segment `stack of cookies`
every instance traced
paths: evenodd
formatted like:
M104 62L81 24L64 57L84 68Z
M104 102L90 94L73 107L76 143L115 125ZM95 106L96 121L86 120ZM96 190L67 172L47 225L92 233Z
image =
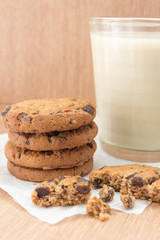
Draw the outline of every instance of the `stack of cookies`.
M94 140L98 130L96 125L93 121L96 114L95 108L92 103L86 100L78 99L45 99L41 100L35 100L25 101L8 107L1 113L4 125L9 129L9 140L6 145L5 150L5 154L8 160L8 169L11 174L20 179L31 181L39 181L50 180L67 175L71 176L78 175L84 176L91 171L93 164L93 156L96 149L96 144Z

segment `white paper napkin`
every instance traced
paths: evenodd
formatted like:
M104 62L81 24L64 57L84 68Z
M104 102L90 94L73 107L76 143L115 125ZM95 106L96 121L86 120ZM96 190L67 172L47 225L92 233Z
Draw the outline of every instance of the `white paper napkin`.
M61 207L52 207L46 208L44 207L40 208L32 203L31 198L31 194L35 187L32 182L28 182L20 180L16 178L9 173L7 169L7 160L4 154L4 148L6 141L7 143L8 138L7 134L2 134L4 135L0 135L0 187L11 195L16 202L18 203L31 214L42 221L52 224L56 223L60 221L66 217L72 216L78 214L86 214L86 205L69 206ZM95 154L94 161L94 169L98 169L105 165L121 165L128 164L133 162L121 160L110 156L105 153L101 148L99 143L99 139L97 136L96 140L97 144L97 150ZM116 193L113 201L109 203L111 208L122 211L128 213L132 213L139 214L143 212L146 207L151 203L144 200L137 200L133 209L127 210L123 207L122 203L120 200L120 193ZM99 190L92 190L92 196L98 196ZM160 167L160 163L145 163L148 165L157 166L155 167ZM85 177L88 179L88 176Z

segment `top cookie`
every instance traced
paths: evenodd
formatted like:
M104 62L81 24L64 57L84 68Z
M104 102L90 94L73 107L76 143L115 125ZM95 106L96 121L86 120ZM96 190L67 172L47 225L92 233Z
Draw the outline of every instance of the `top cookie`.
M90 123L95 118L96 112L94 105L90 101L82 99L75 99L64 98L60 99L50 99L32 100L26 101L9 106L1 113L3 122L6 127L11 130L16 132L35 133L41 133L55 131L63 131L70 130L78 128L83 125Z

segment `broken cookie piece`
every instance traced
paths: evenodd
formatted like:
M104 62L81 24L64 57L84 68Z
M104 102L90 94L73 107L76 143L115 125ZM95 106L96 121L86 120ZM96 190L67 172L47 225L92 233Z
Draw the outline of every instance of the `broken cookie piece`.
M32 194L32 199L33 203L34 203L40 207L43 206L55 206L72 205L88 203L87 202L89 198L91 189L89 181L79 176L69 177L71 176L65 176L57 179L55 179L51 181L47 181L43 182L36 187Z
M113 187L115 191L119 191L124 195L130 193L137 199L145 199L151 201L160 202L160 168L144 165L132 164L128 164L130 165L114 166L105 166L99 170L95 170L91 173L89 177L91 184L92 188L102 188L104 184Z
M105 202L107 202L112 201L115 193L115 190L111 187L108 186L104 184L102 189L99 193L100 199L101 199Z
M128 195L121 195L120 199L123 203L123 204L126 209L130 209L133 208L133 207L135 203L135 197L130 194L126 194Z
M98 197L94 197L88 201L87 206L87 213L92 216L96 218L98 218L102 221L105 221L109 217L111 213L111 209L109 205L108 204L103 202L102 200L97 198Z

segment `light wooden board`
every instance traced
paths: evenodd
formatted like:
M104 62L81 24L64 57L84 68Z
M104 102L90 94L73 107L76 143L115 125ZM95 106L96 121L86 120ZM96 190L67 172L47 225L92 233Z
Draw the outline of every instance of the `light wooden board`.
M0 3L0 103L16 102L25 99L48 97L59 97L63 96L78 97L84 97L94 99L94 93L93 74L90 41L88 20L89 16L145 17L160 17L160 0L15 0L1 0Z
M83 239L91 240L95 240L99 239L104 240L147 240L160 240L160 215L159 217L160 209L160 203L153 203L148 207L145 210L141 215L130 214L114 211L108 221L104 222L101 222L86 215L79 215L68 218L54 225L50 225L46 223L40 221L28 213L10 197L7 193L0 189L0 240L24 240L28 239L33 240L69 240L85 240ZM6 132L0 121L0 133ZM0 112L4 107L4 105L0 105Z

